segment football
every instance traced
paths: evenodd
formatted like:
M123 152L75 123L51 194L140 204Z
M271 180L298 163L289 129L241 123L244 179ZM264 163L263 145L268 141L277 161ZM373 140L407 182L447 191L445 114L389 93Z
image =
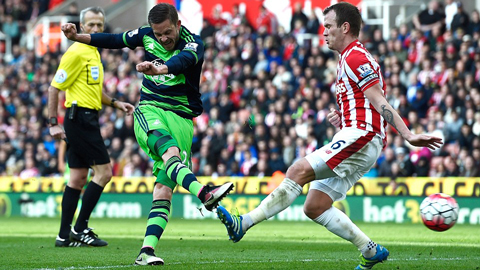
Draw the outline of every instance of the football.
M420 212L422 220L425 226L432 230L437 231L445 231L449 229L456 223L458 216L458 212L459 208L457 203L455 199L447 194L439 193L435 193L425 198L422 202L420 206Z

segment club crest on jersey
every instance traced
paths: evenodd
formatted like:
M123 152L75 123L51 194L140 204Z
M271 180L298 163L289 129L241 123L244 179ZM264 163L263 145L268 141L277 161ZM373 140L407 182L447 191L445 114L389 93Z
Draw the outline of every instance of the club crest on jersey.
M175 75L171 74L165 74L163 75L157 75L151 76L152 81L157 85L157 86L162 85L171 80L175 79ZM161 66L165 64L165 61L161 59L158 58L152 61L152 63L157 67Z
M158 58L152 61L152 63L157 67L159 67L165 64L165 61L161 59Z
M369 75L373 73L373 71L370 65L370 64L366 63L368 64L364 64L358 67L357 70L360 74L360 77L364 78Z
M196 43L189 43L185 45L184 49L186 50L190 50L196 52L197 52L197 50L198 44Z

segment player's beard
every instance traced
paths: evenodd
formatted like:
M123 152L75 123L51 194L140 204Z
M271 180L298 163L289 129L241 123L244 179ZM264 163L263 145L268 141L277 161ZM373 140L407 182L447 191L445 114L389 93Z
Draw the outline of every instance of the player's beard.
M162 43L162 46L168 51L170 51L174 49L175 45L175 41L173 39L169 39L167 43L165 44L166 43Z
M175 39L168 39L166 43L161 43L164 48L168 51L173 51L177 43L179 35L179 31L176 31L177 34Z

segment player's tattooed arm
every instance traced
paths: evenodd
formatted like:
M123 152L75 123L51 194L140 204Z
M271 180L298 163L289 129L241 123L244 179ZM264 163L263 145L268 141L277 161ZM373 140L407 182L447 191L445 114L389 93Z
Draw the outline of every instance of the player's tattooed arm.
M385 104L381 105L381 114L385 121L395 128L400 134L403 138L403 136L399 130L398 129L395 123L394 118L394 114Z
M428 135L424 134L413 134L407 126L399 114L388 102L385 97L379 84L375 84L369 88L364 91L364 93L367 98L377 111L383 118L386 122L396 129L400 135L412 145L419 147L426 147L432 150L439 148L443 143L441 138Z
M379 114L383 117L386 122L396 129L399 134L405 139L407 140L411 137L412 133L405 124L401 117L398 113L388 102L385 97L379 84L375 84L363 92L370 102L375 108Z

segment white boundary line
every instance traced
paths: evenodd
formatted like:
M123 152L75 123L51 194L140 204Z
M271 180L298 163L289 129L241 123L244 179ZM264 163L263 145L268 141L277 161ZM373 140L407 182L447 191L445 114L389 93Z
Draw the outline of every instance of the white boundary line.
M299 262L337 262L339 259L315 259L283 260L259 260L245 261L241 261L235 262L240 264L259 263L276 263ZM387 262L392 261L441 261L458 261L466 258L459 258L461 257L449 258L425 257L427 258L417 258L395 259L397 258L388 259ZM63 267L62 270L73 270L96 269L110 269L131 267L135 265L122 265L102 266L94 267L90 266L82 267ZM194 265L207 265L211 264L228 263L223 260L216 261L202 262L198 262ZM182 262L174 262L166 264L166 266L171 265L182 265ZM34 270L55 270L59 268L38 268ZM356 259L344 259L341 261L359 261ZM480 262L480 257L474 257L468 259L479 260Z
M480 248L480 243L474 243L452 242L447 241L443 242L422 242L420 241L416 242L394 241L379 241L382 245L413 246L438 247L467 247ZM291 243L295 242L308 243L324 243L347 244L351 244L348 242L343 240L331 239L305 239L301 241L286 238L282 238L275 241L267 241L270 242L284 242ZM54 239L56 235L44 234L17 234L19 233L10 234L0 233L0 237L14 237L37 238L50 238ZM223 238L219 238L218 236L189 236L185 237L180 237L184 240L220 240L224 239L227 243L227 237ZM102 238L109 239L136 239L141 240L144 238L140 236L122 235L114 235L102 234ZM161 239L176 240L181 236L164 235ZM247 239L243 241L252 241Z

